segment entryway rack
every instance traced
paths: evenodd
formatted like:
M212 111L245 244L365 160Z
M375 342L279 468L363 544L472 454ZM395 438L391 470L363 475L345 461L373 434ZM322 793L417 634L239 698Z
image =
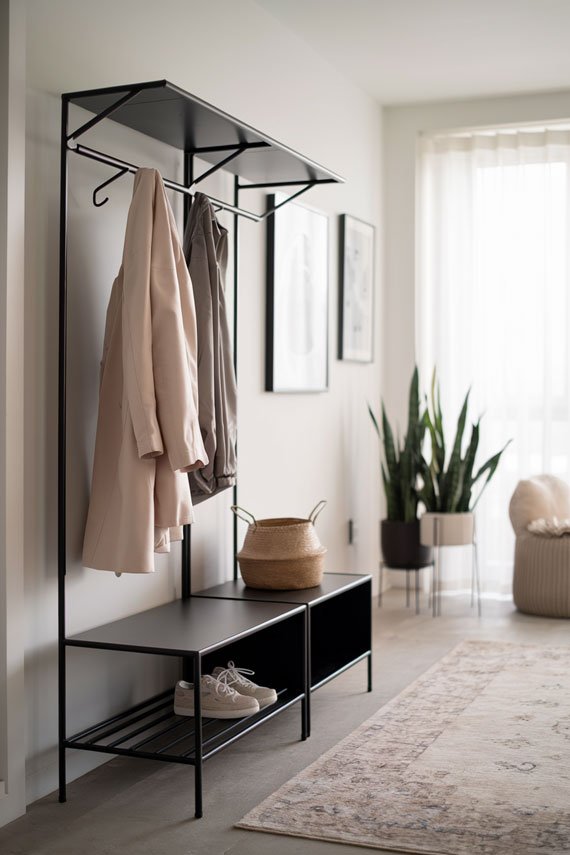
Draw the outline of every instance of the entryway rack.
M195 817L202 817L202 769L204 760L266 720L301 701L301 738L309 736L309 692L367 656L370 691L371 635L370 576L338 577L329 573L322 586L299 597L255 597L242 590L234 560L234 590L192 595L190 527L185 525L181 559L181 599L69 637L66 633L66 486L67 462L66 405L67 369L67 259L68 159L70 152L110 166L117 171L93 191L93 204L101 207L107 200L99 195L104 188L127 173L136 173L137 165L83 144L83 136L107 118L183 151L184 184L164 178L165 186L185 195L184 220L188 215L190 197L198 184L221 168L234 175L233 202L211 199L214 205L233 214L234 360L237 375L238 295L238 222L240 215L259 223L273 215L278 208L317 185L338 183L344 179L167 81L157 81L62 94L59 263L58 590L59 736L59 800L66 801L66 749L71 748L184 763L195 767ZM123 651L179 658L195 685L195 718L175 717L172 707L172 689L68 737L66 733L66 651L68 647ZM222 722L201 718L200 676L214 665L232 658L255 669L258 681L278 687L278 702L249 718ZM292 188L289 197L269 211L258 212L240 206L240 193L262 188ZM95 115L71 132L68 128L71 106L79 106ZM344 651L338 644L337 624L343 617L348 645ZM199 175L194 174L195 157L211 165ZM234 517L233 544L237 553L237 521ZM274 654L279 650L287 651L283 658ZM349 613L355 623L345 623Z

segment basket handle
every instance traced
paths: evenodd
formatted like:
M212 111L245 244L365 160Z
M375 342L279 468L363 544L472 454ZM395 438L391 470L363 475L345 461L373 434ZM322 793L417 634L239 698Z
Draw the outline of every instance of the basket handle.
M236 505L232 505L231 509L234 514L243 521L257 528L257 521L253 514L241 507ZM244 516L244 514L248 516Z
M326 505L328 501L324 499L320 500L310 513L308 518L310 522L314 525L317 518Z

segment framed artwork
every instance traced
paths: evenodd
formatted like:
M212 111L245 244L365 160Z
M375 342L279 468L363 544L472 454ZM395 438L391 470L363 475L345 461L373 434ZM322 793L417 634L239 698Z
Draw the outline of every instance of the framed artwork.
M291 201L267 219L266 365L265 390L275 392L322 392L328 390L328 216ZM276 194L268 197L268 205L272 207L286 197Z
M375 231L374 226L344 213L340 218L339 261L339 296L338 359L359 362L371 362L373 358L374 312L374 255Z

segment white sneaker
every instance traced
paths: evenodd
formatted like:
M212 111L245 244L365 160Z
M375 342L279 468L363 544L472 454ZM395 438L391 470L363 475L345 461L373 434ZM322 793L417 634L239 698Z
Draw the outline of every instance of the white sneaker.
M261 707L255 698L245 696L239 693L226 684L209 675L204 675L201 679L201 711L204 718L226 719L241 718L258 712ZM174 714L185 716L194 716L194 684L181 680L176 685L174 699Z
M226 668L216 667L213 672L213 676L219 681L236 691L243 696L256 699L258 701L260 710L276 702L278 697L275 689L261 686L259 686L244 675L252 675L256 672L243 668L237 668L233 661L229 661Z

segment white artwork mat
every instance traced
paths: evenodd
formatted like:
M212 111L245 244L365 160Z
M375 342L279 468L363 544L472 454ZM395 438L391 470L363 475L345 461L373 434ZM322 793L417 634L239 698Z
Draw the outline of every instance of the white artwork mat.
M273 369L273 392L299 391L326 391L328 384L328 219L326 215L292 203L282 207L275 216L274 253Z
M342 308L342 359L355 361L370 362L373 357L373 336L374 320L373 316L374 266L374 227L349 216L345 216L344 223L343 291Z

